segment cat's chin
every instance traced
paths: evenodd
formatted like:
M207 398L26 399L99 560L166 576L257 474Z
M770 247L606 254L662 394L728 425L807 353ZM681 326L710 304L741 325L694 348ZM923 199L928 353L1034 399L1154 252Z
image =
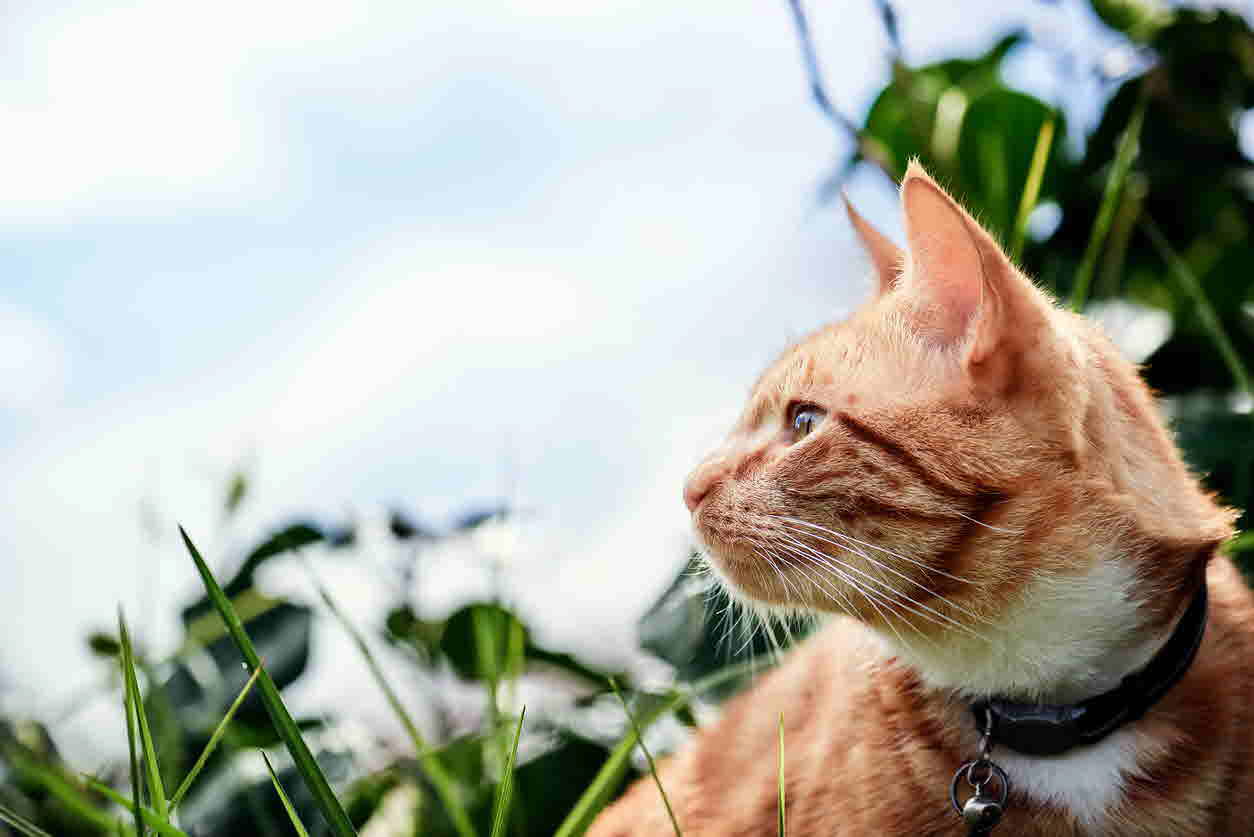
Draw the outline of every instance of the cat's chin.
M805 607L805 603L796 601L786 583L752 549L733 546L707 547L705 551L708 565L724 589L736 599L770 607Z

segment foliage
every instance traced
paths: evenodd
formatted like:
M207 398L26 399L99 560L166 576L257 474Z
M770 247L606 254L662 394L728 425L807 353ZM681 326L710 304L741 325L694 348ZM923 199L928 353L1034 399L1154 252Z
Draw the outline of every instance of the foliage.
M312 835L361 832L429 835L548 834L575 837L668 742L645 740L663 723L680 732L697 724L703 700L718 700L740 687L781 648L806 633L806 625L784 625L777 634L742 632L730 603L709 592L692 559L640 623L641 647L675 671L674 687L649 689L626 672L540 642L498 594L466 603L447 615L423 612L408 594L429 549L511 521L513 509L493 504L466 510L446 532L424 526L403 510L392 510L383 535L406 557L394 599L371 628L352 624L323 587L324 613L258 588L261 568L316 549L364 574L356 528L309 520L290 521L238 556L222 587L188 541L207 592L183 608L184 639L168 656L149 655L121 624L117 636L98 631L87 640L110 673L106 684L131 737L133 758L88 779L62 761L49 730L27 720L0 720L0 833L111 834L287 834L297 822ZM1110 28L1113 43L1142 60L1136 73L1106 80L1101 116L1095 123L1005 84L1002 65L1018 50L1034 47L1026 34L1008 34L983 54L912 67L896 56L891 77L860 123L839 115L825 92L808 36L803 55L817 103L840 130L855 134L854 153L838 165L841 176L866 166L898 178L917 156L1016 252L1030 275L1092 313L1117 300L1139 321L1165 315L1171 328L1144 356L1146 376L1161 393L1187 456L1215 490L1240 509L1254 506L1254 430L1246 369L1254 351L1253 170L1239 143L1237 123L1254 103L1254 37L1246 20L1231 12L1171 8L1150 0L1092 0L1094 15ZM335 734L338 718L292 718L283 694L306 673L315 620L329 618L347 633L407 734L367 763ZM479 730L462 735L440 715L424 730L410 714L409 687L385 674L375 657L385 651L431 683L452 679L475 685L485 707ZM524 723L514 684L540 681L565 699L557 710L534 704ZM228 518L252 496L247 474L235 474L225 492L223 514ZM893 44L911 16L880 2ZM780 718L779 831L785 833L784 728ZM1250 564L1254 538L1239 537L1232 550ZM1067 56L1071 65L1100 67L1100 57ZM795 19L807 33L802 4L793 1ZM826 183L820 195L834 195L839 178ZM608 689L620 685L621 708ZM1039 224L1052 210L1057 224Z

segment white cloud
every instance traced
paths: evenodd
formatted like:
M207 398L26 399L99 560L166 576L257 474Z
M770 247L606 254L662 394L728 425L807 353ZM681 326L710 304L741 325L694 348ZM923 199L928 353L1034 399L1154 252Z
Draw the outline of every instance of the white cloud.
M69 354L64 342L52 327L30 313L0 300L0 410L10 410L23 414L34 414L55 406L63 397L68 380Z

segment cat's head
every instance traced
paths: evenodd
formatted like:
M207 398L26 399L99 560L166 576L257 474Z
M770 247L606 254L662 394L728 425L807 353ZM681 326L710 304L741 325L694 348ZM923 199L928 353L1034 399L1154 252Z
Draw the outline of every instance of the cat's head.
M719 576L736 592L756 602L848 613L885 628L931 634L988 620L1040 579L1075 577L1110 559L1140 589L1119 594L1152 599L1155 590L1170 589L1228 533L1228 517L1203 494L1181 463L1136 372L1087 321L1060 309L1013 265L993 238L915 163L900 185L908 247L902 251L849 208L850 218L875 267L877 283L872 299L847 320L823 328L792 346L760 376L729 438L690 474L684 493L697 532Z

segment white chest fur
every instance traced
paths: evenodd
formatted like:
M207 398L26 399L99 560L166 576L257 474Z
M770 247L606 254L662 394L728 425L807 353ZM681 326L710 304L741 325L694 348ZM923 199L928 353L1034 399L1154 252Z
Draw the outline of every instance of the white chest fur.
M1145 665L1165 640L1165 635L1144 636L1132 572L1122 561L1106 559L1095 563L1086 571L1067 578L1038 578L1026 586L1022 598L993 623L973 626L980 638L954 631L942 642L901 645L900 637L884 637L930 686L971 695L1007 695L1050 702L1073 702L1115 687L1123 676ZM1013 786L1037 801L1069 811L1087 827L1099 833L1105 817L1117 805L1128 777L1135 774L1151 746L1135 728L1124 728L1093 745L1053 757L1030 757L1003 750L994 752L994 760L1005 769ZM969 730L972 755L979 744L964 700L954 720Z

